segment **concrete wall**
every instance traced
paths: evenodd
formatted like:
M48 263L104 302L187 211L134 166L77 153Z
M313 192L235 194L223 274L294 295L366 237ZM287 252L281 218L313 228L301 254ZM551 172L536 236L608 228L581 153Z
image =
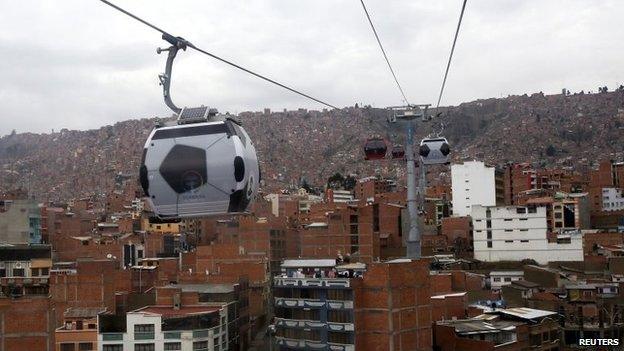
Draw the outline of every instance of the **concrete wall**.
M455 216L466 216L470 214L472 205L492 206L496 206L495 177L495 169L492 167L487 167L483 162L477 161L473 161L460 164L451 165L453 214Z
M539 263L544 264L550 261L583 261L583 243L581 235L572 235L570 244L549 243L547 237L546 207L536 207L534 213L529 213L528 208L520 206L498 207L485 207L476 205L472 207L472 211L474 246L474 257L479 260L492 262L503 261L520 261L524 259L533 259ZM487 227L488 219L491 223L491 228ZM488 239L488 231L491 231L491 239ZM487 215L488 208L491 213L489 219ZM524 211L526 213L518 213L519 209ZM491 247L487 244L491 242Z

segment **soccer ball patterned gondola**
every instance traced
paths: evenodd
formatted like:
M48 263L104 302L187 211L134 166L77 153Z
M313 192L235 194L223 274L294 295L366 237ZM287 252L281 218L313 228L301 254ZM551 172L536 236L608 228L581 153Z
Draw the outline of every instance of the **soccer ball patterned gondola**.
M154 212L159 218L184 218L228 214L245 212L257 193L259 177L259 169L255 149L248 135L238 123L230 119L222 121L186 124L156 128L151 133L145 145L140 172L141 185Z
M450 164L449 154L450 156L450 147L446 138L439 137L437 138L426 138L421 141L419 149L419 154L421 158L423 164L427 165L442 164Z

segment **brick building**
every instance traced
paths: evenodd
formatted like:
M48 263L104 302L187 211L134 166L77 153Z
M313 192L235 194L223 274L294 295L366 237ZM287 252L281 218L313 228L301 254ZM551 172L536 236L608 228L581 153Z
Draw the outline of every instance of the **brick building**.
M274 292L276 308L276 343L280 349L299 348L330 348L334 350L352 351L365 348L369 350L432 350L430 287L429 283L428 262L401 259L382 263L337 265L335 260L323 259L319 260L286 260L283 265L283 276L274 277Z

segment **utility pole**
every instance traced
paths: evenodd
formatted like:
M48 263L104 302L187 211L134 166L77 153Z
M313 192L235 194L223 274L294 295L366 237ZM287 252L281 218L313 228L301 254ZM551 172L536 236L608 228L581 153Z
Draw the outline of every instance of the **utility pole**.
M407 258L414 259L419 259L421 256L421 222L419 215L424 204L424 195L426 184L425 171L424 164L420 161L420 157L415 157L414 150L414 119L419 117L425 122L428 118L427 112L430 105L412 105L392 107L393 115L389 121L393 123L399 120L406 121L407 126L406 131L406 141L407 183L407 203L409 218L409 233L407 241ZM420 174L418 185L416 183L415 166L415 162L419 162Z

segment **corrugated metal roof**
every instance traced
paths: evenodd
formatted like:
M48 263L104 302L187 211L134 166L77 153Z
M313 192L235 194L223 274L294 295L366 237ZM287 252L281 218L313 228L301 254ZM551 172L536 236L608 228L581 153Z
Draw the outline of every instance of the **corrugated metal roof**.
M96 308L88 307L73 307L68 309L68 310L64 312L64 317L69 318L95 318L99 314L107 311L107 307L94 307Z
M529 308L520 307L516 308L498 309L497 312L518 317L525 319L533 319L556 315L557 313L555 312Z
M341 270L350 270L348 269L355 270L365 270L366 268L366 264L359 262L355 262L353 263L349 263L336 266L336 269Z
M327 227L328 225L327 223L321 222L315 222L305 226L307 228L314 228Z
M288 259L284 260L281 266L283 268L311 268L332 267L336 266L336 259Z
M524 272L522 271L491 271L490 274L490 276L499 276L516 275L524 275Z
M460 293L455 293L443 294L431 296L431 299L443 299L447 297L457 297L464 296L468 293L466 292L458 292Z

